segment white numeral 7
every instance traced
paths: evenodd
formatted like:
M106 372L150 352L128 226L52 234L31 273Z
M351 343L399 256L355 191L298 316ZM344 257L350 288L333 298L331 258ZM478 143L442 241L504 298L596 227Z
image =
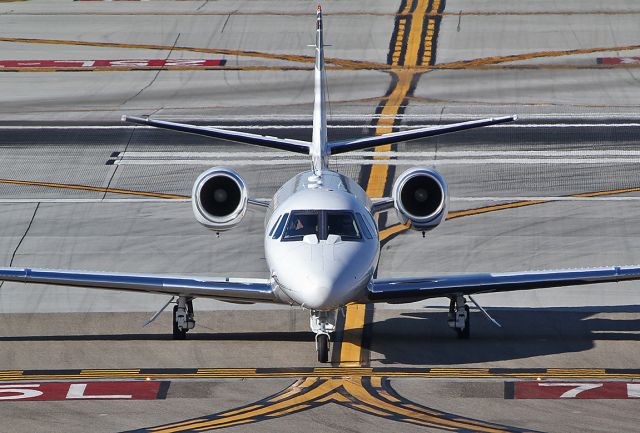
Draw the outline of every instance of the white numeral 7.
M539 386L554 387L552 386L561 387L566 387L568 386L573 388L563 393L559 398L574 398L582 392L601 387L604 385L602 383L598 384L586 383L569 383L551 382L549 383L539 383Z

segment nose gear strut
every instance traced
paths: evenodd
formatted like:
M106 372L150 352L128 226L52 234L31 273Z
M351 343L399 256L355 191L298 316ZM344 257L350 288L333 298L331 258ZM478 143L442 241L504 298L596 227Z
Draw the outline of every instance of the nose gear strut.
M316 334L315 339L318 358L318 362L324 363L328 362L330 346L330 334L334 332L337 314L337 310L333 311L321 311L311 310L310 324L311 330Z

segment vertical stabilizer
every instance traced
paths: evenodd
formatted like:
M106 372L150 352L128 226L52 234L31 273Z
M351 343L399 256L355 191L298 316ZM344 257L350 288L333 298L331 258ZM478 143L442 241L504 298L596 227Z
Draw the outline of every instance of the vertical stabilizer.
M322 15L321 6L318 4L317 13L316 39L315 44L316 56L314 72L315 91L313 121L313 126L312 143L310 149L310 154L312 158L313 168L316 175L319 175L322 170L327 168L329 151L327 144L326 103L326 95L324 87L325 82L324 69L323 34Z

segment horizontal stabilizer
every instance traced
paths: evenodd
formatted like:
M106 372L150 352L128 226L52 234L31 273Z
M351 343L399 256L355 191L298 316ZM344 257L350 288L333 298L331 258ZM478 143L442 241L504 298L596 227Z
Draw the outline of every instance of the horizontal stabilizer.
M145 118L126 116L122 116L122 121L134 123L172 130L226 140L247 144L284 150L297 153L305 154L309 154L309 143L301 140L287 139L248 133L219 129L205 126L201 126L149 119Z
M484 119L431 127L410 130L385 134L382 135L344 141L330 143L330 150L332 155L383 145L429 137L481 127L499 124L517 120L517 115Z

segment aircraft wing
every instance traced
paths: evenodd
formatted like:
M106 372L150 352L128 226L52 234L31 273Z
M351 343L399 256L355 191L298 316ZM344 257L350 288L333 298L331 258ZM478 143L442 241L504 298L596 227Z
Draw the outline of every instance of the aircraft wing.
M517 116L509 116L476 120L445 125L422 128L390 133L376 136L365 137L356 139L334 142L329 143L331 155L383 145L440 135L464 130L474 128L499 124L517 120Z
M631 280L640 280L640 266L621 266L615 267L563 270L545 271L535 271L515 273L495 273L456 275L417 278L375 279L369 290L368 297L371 302L383 302L396 303L413 302L422 299L460 295L470 295L481 293L501 292L570 286L624 281Z
M144 118L128 116L122 116L122 121L134 123L199 135L253 145L278 149L304 154L309 154L309 143L304 141L291 139L286 139L274 137L215 128L204 126L199 126Z
M83 288L104 289L197 297L212 298L225 301L245 303L266 302L278 302L268 279L251 279L173 276L165 275L112 273L60 270L17 268L0 268L0 281L83 287Z

